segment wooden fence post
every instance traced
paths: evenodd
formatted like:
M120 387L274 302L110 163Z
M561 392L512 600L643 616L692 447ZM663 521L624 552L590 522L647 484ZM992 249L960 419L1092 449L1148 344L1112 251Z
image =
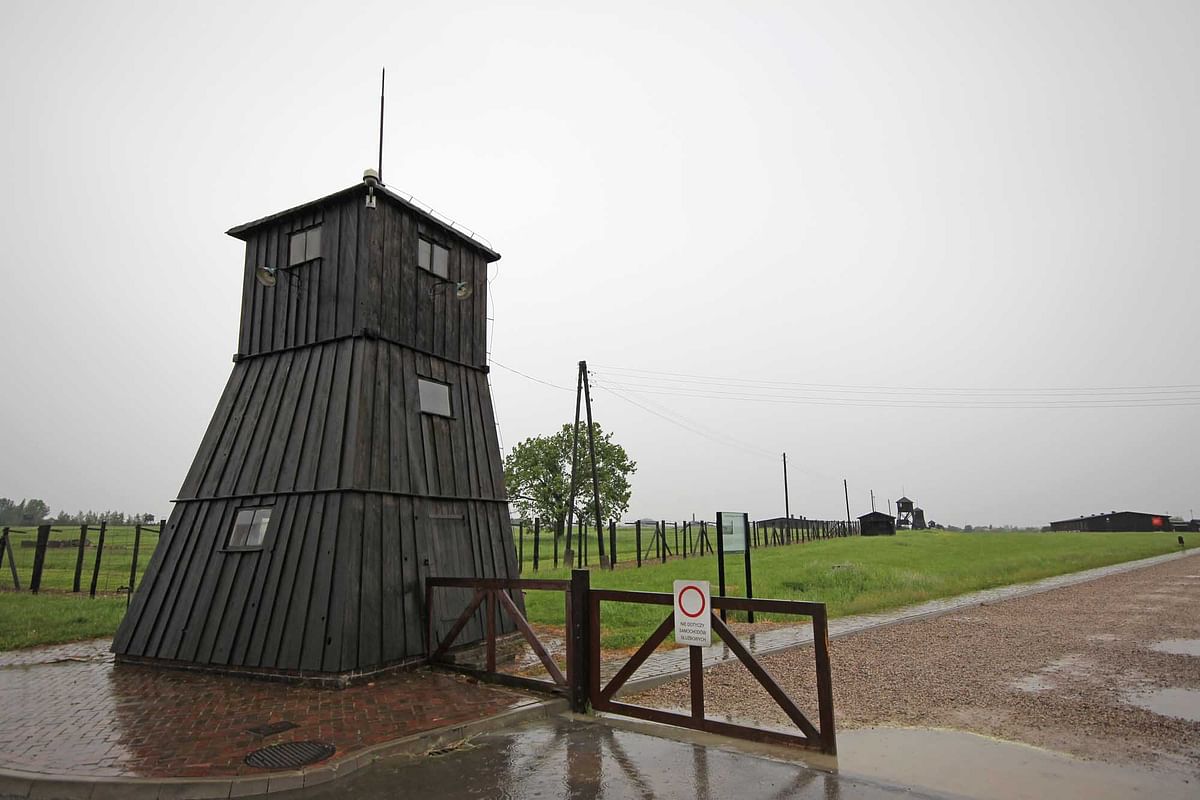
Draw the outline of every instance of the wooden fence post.
M140 544L141 532L141 524L135 525L135 537L131 563L130 576L128 585L127 602L127 608L136 587L136 574Z
M98 580L101 566L103 549L106 531L106 521L101 520L96 551L92 578L90 588L90 597L95 598L97 590Z
M7 555L14 588L16 590L20 590L20 584L12 548L9 527L4 527L0 539L0 566L2 566L5 555Z
M616 524L616 520L610 520L609 528L610 550L610 569L614 569L617 561L617 547Z
M591 614L590 575L589 570L573 569L571 576L569 592L570 614L568 625L570 642L568 670L571 710L577 713L587 713L591 683L590 668L599 669L599 664L592 664L590 618Z
M641 523L640 519L635 522L635 542L637 554L637 567L640 568L642 564L642 544Z
M523 558L524 548L524 519L519 520L518 549L518 570L519 574L523 572L524 556Z
M39 591L51 527L50 524L43 524L38 526L33 568L30 584L30 592L36 595Z
M538 571L539 563L540 537L540 518L535 518L534 523L533 565L533 570L535 573Z
M833 688L829 652L827 611L823 604L813 618L812 626L817 677L818 710L822 751L835 756L837 751L836 744L835 719L833 704Z
M89 528L88 524L80 524L80 536L77 548L77 553L72 592L77 593L81 592L81 579L87 535Z

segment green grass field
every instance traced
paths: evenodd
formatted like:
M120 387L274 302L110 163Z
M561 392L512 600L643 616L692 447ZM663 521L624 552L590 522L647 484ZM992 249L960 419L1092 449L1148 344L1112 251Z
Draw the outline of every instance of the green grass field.
M902 533L894 537L851 537L754 550L752 560L755 597L820 601L828 604L830 617L867 613L1161 554L1178 549L1176 534L1135 533L1119 534L989 532L964 533L923 531ZM592 569L591 586L599 588L670 592L675 579L710 580L717 592L717 563L713 556L633 569L624 567L612 571ZM621 648L638 646L666 614L662 607L609 603L602 607L604 647ZM532 622L559 627L565 622L561 596L547 592L529 592L526 607ZM727 593L744 595L744 563L740 555L727 558ZM570 570L538 570L538 578L567 578ZM1200 545L1200 534L1184 534L1189 547Z
M97 585L97 592L113 592L129 583L135 533L134 526L124 527L111 527L106 530ZM43 590L72 590L77 556L77 547L47 548L41 584ZM28 528L11 528L10 535L22 589L29 589L36 548L23 546L25 542L36 542L36 530ZM89 590L95 562L99 532L98 526L91 526L88 533L89 546L85 547L83 568L81 578L81 589L85 594ZM157 528L143 530L140 539L137 576L139 580L158 541ZM53 525L50 540L79 540L79 525ZM11 576L6 559L0 570L0 587L12 588Z
M133 527L113 527L106 530L95 599L88 597L94 569L99 531L96 526L89 529L88 540L92 546L85 547L80 594L72 594L77 555L77 547L47 548L40 595L29 594L35 552L34 547L23 547L22 542L36 542L36 530L11 528L12 550L21 584L21 592L13 592L7 556L0 570L0 628L0 650L63 642L112 635L124 614L126 599L123 589L129 582L135 532ZM140 580L158 539L156 530L143 530L139 547L137 579ZM78 540L79 525L54 525L50 540Z
M833 539L755 550L752 555L755 596L827 602L831 616L865 613L1167 553L1177 549L1176 534L1133 533L1117 534L988 532L971 534L924 531L882 537ZM74 549L48 551L42 595L0 591L0 650L112 635L125 609L125 595L86 597L94 549L85 550L85 578L83 595L67 594L74 574ZM675 579L708 579L717 587L717 567L714 555L612 570L592 569L591 580L593 587L669 592ZM605 648L636 647L665 615L662 607L606 603L603 610ZM100 590L112 591L128 582L133 529L114 529L106 539ZM526 607L533 623L561 627L565 619L561 593L529 592ZM742 556L727 558L728 593L745 594ZM31 568L33 549L15 549L24 586ZM147 563L157 537L143 533L141 565ZM535 575L540 578L567 578L569 568L543 568ZM1184 534L1189 548L1200 546L1200 534ZM0 585L6 585L7 564L0 573Z
M24 592L0 591L0 651L37 645L58 643L113 635L123 616L127 604L124 596L98 596L93 600L85 593L80 596L60 593L34 595Z

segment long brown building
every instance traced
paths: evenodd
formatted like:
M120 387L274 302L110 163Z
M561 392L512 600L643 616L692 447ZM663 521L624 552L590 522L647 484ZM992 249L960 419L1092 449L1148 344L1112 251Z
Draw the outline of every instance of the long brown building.
M1056 531L1115 532L1139 532L1170 531L1169 515L1127 511L1106 513L1050 522L1050 529Z
M486 366L486 270L500 256L488 246L368 178L346 189L228 231L246 243L240 336L234 367L145 575L113 643L119 658L288 674L345 677L414 659L422 654L425 576L518 576ZM463 639L482 636L482 619L478 614ZM439 604L451 618L457 614L453 597ZM441 613L434 626L442 632L449 624Z

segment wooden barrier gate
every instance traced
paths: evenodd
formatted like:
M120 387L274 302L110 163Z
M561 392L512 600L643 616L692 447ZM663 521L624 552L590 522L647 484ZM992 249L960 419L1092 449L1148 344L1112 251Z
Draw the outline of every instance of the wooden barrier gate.
M836 741L826 607L823 603L713 596L710 614L713 631L762 686L798 729L798 734L707 719L704 712L703 647L689 646L690 715L620 702L616 698L629 679L674 630L673 594L591 589L588 570L575 569L570 581L457 578L429 578L426 583L427 645L428 663L463 672L484 680L565 695L576 713L594 710L738 738L814 749L836 755ZM724 610L802 615L812 618L819 727L814 725L715 612ZM670 607L666 618L606 684L601 679L602 602L648 604ZM511 592L527 590L563 591L565 596L566 671L560 670L511 597ZM496 665L496 620L502 607L551 677L549 681L497 672ZM487 601L485 632L486 668L480 669L441 661L476 611ZM443 639L435 642L433 624L434 590L438 588L474 589L474 594Z

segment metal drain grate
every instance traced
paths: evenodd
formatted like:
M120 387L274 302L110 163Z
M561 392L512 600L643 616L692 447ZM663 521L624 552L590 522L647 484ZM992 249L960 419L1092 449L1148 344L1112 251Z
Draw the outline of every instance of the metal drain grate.
M328 758L336 752L336 748L330 744L313 741L297 741L272 745L251 752L243 759L248 766L265 769L297 768Z

